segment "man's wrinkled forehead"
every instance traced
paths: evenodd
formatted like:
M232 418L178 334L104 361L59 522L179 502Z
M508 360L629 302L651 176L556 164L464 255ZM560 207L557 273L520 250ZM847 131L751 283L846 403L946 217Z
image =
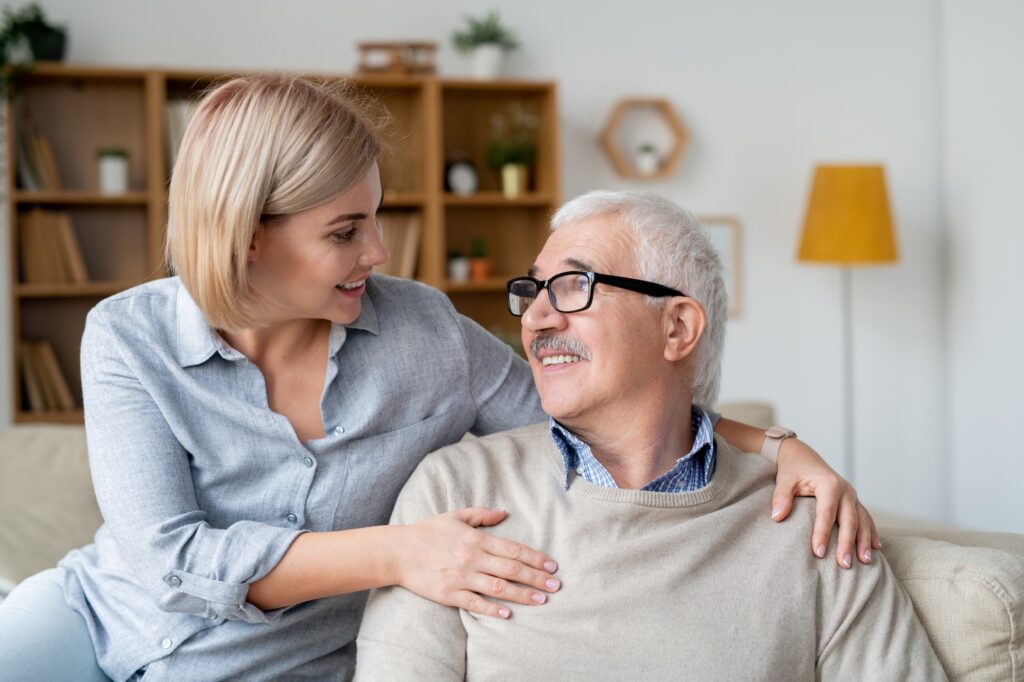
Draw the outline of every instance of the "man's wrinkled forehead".
M567 225L553 231L529 272L530 276L546 278L567 270L583 270L628 276L636 274L636 253L637 245L635 233L613 216L602 216Z

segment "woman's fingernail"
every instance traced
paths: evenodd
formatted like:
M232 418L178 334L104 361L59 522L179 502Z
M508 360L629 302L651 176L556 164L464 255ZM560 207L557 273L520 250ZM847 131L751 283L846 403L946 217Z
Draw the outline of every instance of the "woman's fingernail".
M778 517L781 513L782 509L778 506L774 507L773 508L771 514L771 518L774 519Z
M842 561L845 568L850 568L852 559L850 554L848 554L844 556Z
M557 570L557 564L553 561L548 560L544 564L545 570L549 572L553 572Z
M499 608L498 613L499 616L506 619L510 616L510 612L509 609L502 607L503 608Z
M826 549L825 545L821 544L823 545L819 545L815 551L816 556L819 558L823 558L825 555Z
M539 604L543 604L546 600L546 596L541 593L532 593L531 598L535 603Z
M547 587L553 590L557 590L560 586L560 582L558 580L553 578L548 578L546 582Z
M864 555L864 557L865 561L870 562L872 559L872 552L869 550L865 550Z

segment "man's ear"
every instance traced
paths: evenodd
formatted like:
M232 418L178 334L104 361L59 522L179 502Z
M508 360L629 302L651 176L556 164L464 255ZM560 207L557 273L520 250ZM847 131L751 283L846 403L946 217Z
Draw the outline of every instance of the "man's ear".
M705 311L698 301L689 297L678 296L670 299L664 310L664 321L666 333L664 356L669 362L676 362L692 354L707 325L707 317Z

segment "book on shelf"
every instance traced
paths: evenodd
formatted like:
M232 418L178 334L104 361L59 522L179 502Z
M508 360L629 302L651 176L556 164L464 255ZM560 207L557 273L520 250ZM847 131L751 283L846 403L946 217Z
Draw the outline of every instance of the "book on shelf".
M63 188L53 147L48 138L36 131L26 117L21 117L17 128L16 151L17 179L22 188L31 191L54 191Z
M27 408L33 412L43 412L47 410L47 404L41 381L36 368L36 363L32 358L28 343L23 341L19 345L18 359L27 400Z
M407 278L414 277L416 268L421 228L419 213L388 211L377 214L381 225L383 243L390 253L389 261L375 268L378 273Z
M32 284L86 283L90 280L84 258L68 213L35 208L19 216L19 252L23 281Z
M172 171L180 145L186 129L199 104L199 100L191 99L172 99L167 101L165 109L166 127L166 135L165 142L166 150L167 168L168 174Z
M22 376L25 384L29 410L33 412L60 411L70 411L76 408L74 397L62 371L51 343L47 340L23 340L20 345L19 354Z

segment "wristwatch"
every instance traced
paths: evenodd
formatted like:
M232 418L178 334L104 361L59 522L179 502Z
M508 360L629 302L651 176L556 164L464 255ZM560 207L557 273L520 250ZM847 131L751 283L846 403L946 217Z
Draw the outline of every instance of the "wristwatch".
M777 463L777 457L783 441L788 438L796 437L798 435L794 431L788 428L779 426L772 426L765 431L765 435L760 453L774 463Z

